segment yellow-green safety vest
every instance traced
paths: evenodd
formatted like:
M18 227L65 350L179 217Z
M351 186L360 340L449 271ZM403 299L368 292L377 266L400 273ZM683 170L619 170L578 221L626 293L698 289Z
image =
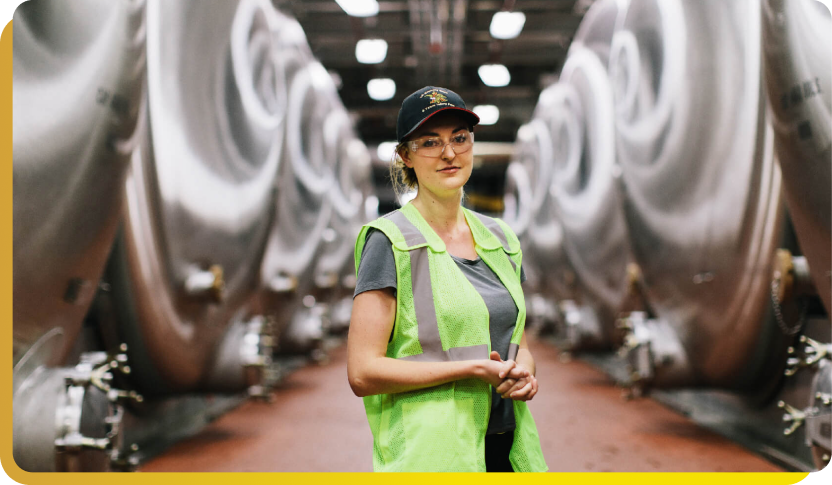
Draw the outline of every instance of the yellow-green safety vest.
M447 251L444 243L411 203L366 225L358 236L355 249L356 272L359 266L367 232L371 227L381 231L391 240L397 275L397 302L393 335L386 352L386 357L418 361L450 361L488 359L491 351L488 310L484 300L460 270ZM471 378L413 391L364 397L365 408L374 439L373 458L374 471L427 472L485 472L484 441L491 410L491 386L481 380ZM494 272L509 291L518 309L517 322L510 341L509 359L516 358L525 323L526 311L520 280L522 254L517 237L503 221L462 209L474 239L476 252ZM525 402L513 401L516 425L509 459L516 472L542 472L548 469L543 457L536 426Z

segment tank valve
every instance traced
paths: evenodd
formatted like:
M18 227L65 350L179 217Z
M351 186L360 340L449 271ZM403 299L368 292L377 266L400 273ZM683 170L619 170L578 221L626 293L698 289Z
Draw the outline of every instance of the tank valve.
M315 285L320 289L327 289L334 288L338 283L339 279L337 273L329 271L322 273L316 275L314 279Z
M280 274L275 276L269 280L268 287L271 292L278 294L292 293L298 289L298 281L296 277L291 275Z
M132 390L124 390L113 388L111 385L113 375L111 371L116 370L125 375L129 375L132 371L127 363L127 357L126 352L128 348L126 344L122 343L119 348L120 353L109 358L104 352L95 352L82 355L82 363L86 361L91 362L105 362L93 369L90 374L90 383L97 388L106 394L108 398L111 402L122 402L125 400L131 400L140 403L144 401L143 396Z
M822 405L827 406L832 406L832 394L827 393L817 392L815 395L816 400L820 402Z
M805 345L802 356L797 356L794 347L789 347L788 351L789 357L787 360L787 367L785 371L785 376L792 376L797 373L800 369L814 366L820 361L825 358L832 358L832 343L821 343L803 335L799 338L800 343Z
M194 298L205 299L214 303L219 303L223 301L225 294L225 285L223 272L223 268L219 265L210 265L209 270L198 270L193 272L186 278L185 287L187 294Z
M54 443L58 458L58 468L67 471L80 471L84 469L81 454L82 450L89 449L104 451L109 454L110 470L134 471L139 463L135 453L139 449L134 443L130 448L130 452L121 452L123 435L121 429L124 413L122 403L126 400L143 401L142 396L133 391L118 390L112 386L113 375L112 371L117 370L126 375L131 371L127 364L126 343L120 346L121 353L111 356L103 352L93 352L82 354L78 365L64 377L64 394L59 400L58 413L59 433ZM90 387L96 388L107 397L107 415L104 420L106 432L104 437L89 437L81 434L81 424L84 418L83 413L85 400Z
M783 416L783 421L792 424L784 430L784 436L791 436L796 430L802 426L807 416L805 412L791 406L783 401L779 401L777 405L779 409L783 409L787 412Z

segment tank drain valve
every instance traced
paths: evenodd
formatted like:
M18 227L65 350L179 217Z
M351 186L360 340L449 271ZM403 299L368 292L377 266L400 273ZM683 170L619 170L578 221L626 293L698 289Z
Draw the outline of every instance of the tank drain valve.
M219 265L215 264L210 266L207 270L197 270L191 273L185 280L185 290L188 295L194 298L207 300L214 303L221 303L225 295L225 285L223 268Z
M84 469L81 453L84 449L100 450L108 453L110 461L110 469L135 470L137 460L134 453L121 453L123 434L121 430L124 414L123 401L129 399L140 402L144 399L134 391L126 391L112 387L113 371L129 374L130 369L127 363L126 344L122 344L119 349L121 352L113 356L103 352L90 352L82 354L79 363L64 378L64 392L59 401L58 414L59 431L54 443L59 459L58 469L69 471L80 471ZM87 418L84 412L84 405L92 401L87 392L90 387L100 390L106 397L107 414L103 419L106 431L103 437L89 437L81 434L81 422ZM137 451L137 447L133 445L130 450Z
M783 416L783 421L787 423L792 423L789 427L785 429L783 434L786 436L792 435L796 430L802 426L807 416L805 412L794 407L788 404L783 401L779 401L777 405L779 409L784 409L786 413Z
M273 293L280 294L291 293L297 290L298 286L298 281L296 277L292 275L280 274L275 276L269 280L268 287Z
M785 376L792 376L797 373L800 369L813 366L821 360L825 358L832 358L832 344L828 343L821 343L803 335L799 340L801 344L805 344L803 351L803 355L797 357L795 347L789 347L788 351L789 357L787 360L787 367L785 371Z

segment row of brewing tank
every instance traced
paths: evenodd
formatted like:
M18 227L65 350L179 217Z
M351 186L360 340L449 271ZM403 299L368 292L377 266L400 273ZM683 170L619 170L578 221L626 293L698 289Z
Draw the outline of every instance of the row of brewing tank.
M377 216L378 202L373 193L369 150L358 138L329 73L313 57L299 22L276 10L268 0L71 0L34 0L20 5L13 18L14 281L13 312L14 458L21 469L35 471L131 468L136 456L124 440L125 412L152 414L152 402L186 393L265 392L273 355L321 353L322 338L348 326L354 275L353 242L362 223Z
M832 18L827 4L814 0L597 0L587 12L570 47L559 80L541 93L533 118L518 131L515 157L506 174L505 217L521 238L530 286L530 318L544 324L567 351L618 350L625 383L635 395L650 389L710 388L734 391L756 402L779 398L788 436L800 429L819 469L829 462L832 371L829 319L832 270L831 140L832 136ZM802 379L801 390L784 399L784 375Z

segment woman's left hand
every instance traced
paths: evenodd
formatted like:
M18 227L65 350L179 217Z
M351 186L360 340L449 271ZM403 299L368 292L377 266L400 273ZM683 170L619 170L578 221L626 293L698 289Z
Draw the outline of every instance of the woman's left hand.
M538 388L538 384L536 378L530 374L528 376L515 379L508 376L495 390L504 398L510 398L514 400L527 401L531 400L537 392ZM522 365L517 364L515 369L526 370Z

